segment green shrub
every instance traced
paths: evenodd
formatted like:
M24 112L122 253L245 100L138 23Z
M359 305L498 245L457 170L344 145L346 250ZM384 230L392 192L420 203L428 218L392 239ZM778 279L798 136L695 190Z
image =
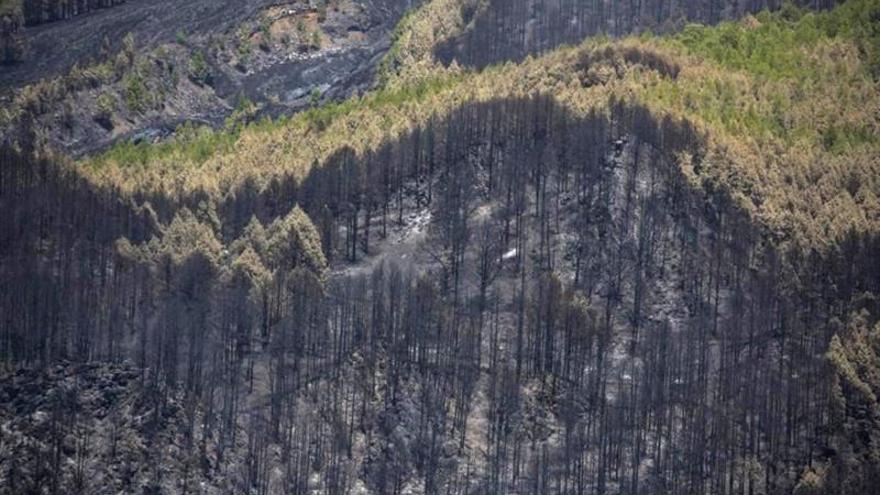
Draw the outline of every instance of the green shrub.
M116 99L112 94L105 92L99 95L96 101L97 111L95 118L101 125L108 129L112 127L112 115L117 111L117 104Z
M236 131L241 127L253 121L259 109L257 105L249 98L245 94L240 94L236 107L230 116L225 121L225 129L228 131Z
M310 93L309 100L310 106L315 107L320 103L321 96L322 96L321 92L318 88L314 88Z
M269 20L265 18L261 20L259 30L261 34L260 41L260 49L267 52L271 50L271 44L273 40L272 35L270 28Z
M252 48L250 40L250 33L242 28L238 34L237 46L237 50L240 57L245 57L251 54Z
M128 33L123 39L123 45L122 52L125 56L127 60L129 65L133 65L136 53L136 48L134 38L132 34Z
M143 112L149 107L150 99L149 91L142 76L135 72L125 76L123 80L124 93L126 104L130 111L137 113Z
M194 82L200 85L210 84L211 80L211 76L209 68L204 56L201 52L196 52L190 57L189 64L189 78Z

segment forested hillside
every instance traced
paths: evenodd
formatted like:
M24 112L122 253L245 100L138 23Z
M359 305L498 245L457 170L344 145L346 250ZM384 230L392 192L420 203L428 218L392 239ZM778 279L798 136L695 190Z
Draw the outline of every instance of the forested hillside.
M44 148L26 132L0 151L0 493L275 493L870 494L880 482L880 123L878 83L880 1L866 0L758 12L764 4L631 3L596 12L604 3L432 0L410 12L398 25L371 92L274 119L234 121L220 130L188 124L160 143L124 141L77 162ZM668 27L669 33L580 39L601 30L613 34ZM734 19L715 26L674 24L684 18L707 22ZM516 37L521 23L528 27L528 42ZM574 18L568 32L553 23Z
M816 9L826 9L840 2L836 0L800 0L786 4L779 0L757 0L738 2L714 0L643 0L624 2L600 0L547 0L516 2L500 0L460 0L465 29L434 48L435 54L446 63L456 60L463 65L481 67L505 61L519 61L529 54L538 54L563 44L579 43L584 37L598 34L619 35L642 32L669 32L681 29L688 22L715 24L723 20L737 20L749 13L756 13L766 9L777 10L783 7L789 11L798 4Z

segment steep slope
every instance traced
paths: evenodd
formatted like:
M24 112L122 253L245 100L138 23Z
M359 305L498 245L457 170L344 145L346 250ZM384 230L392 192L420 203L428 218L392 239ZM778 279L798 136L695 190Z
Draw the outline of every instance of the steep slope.
M121 50L124 36L130 33L141 42L145 50L151 50L163 43L174 41L178 30L196 35L223 32L236 26L273 2L257 0L253 1L189 2L184 6L169 0L116 2L112 8L78 11L78 15L61 15L59 21L46 23L39 20L54 17L64 9L45 9L47 16L36 13L44 7L44 2L26 0L22 9L27 28L22 33L28 44L28 52L21 62L5 69L0 77L0 87L18 87L66 73L76 64L84 66L101 57L104 52Z
M78 203L82 213L66 212L65 198L38 192L42 180L21 191L23 215L9 229L28 233L6 246L8 291L4 311L12 322L34 322L27 328L12 324L4 352L14 362L71 358L89 349L94 359L136 358L156 391L181 389L231 423L189 427L194 444L218 434L230 455L213 468L224 477L257 463L249 478L227 482L273 493L288 485L300 490L433 491L459 485L486 491L543 493L565 485L594 493L751 489L760 494L792 490L804 465L834 457L811 450L829 443L822 353L836 327L829 318L848 319L851 294L877 291L876 238L865 237L843 253L813 258L807 268L781 258L726 193L694 190L676 160L702 161L705 141L687 122L657 121L643 108L614 104L609 115L574 116L547 97L472 103L360 158L344 149L308 174L299 186L279 184L262 191L244 188L215 208L204 200L193 212L179 209L168 226L158 225L149 209L131 211L111 194ZM132 239L156 238L140 246L79 239L76 231L107 235L114 224ZM43 218L75 227L67 239L45 236L31 223ZM78 302L57 309L29 307L31 299L70 301L80 287L90 287ZM322 278L324 252L336 267L322 291L310 273ZM73 331L49 332L38 322L54 320ZM59 254L45 259L26 256L39 246ZM296 201L317 221L313 227L301 210L283 211ZM55 273L69 273L65 284L51 284ZM248 444L229 443L240 434Z
M594 40L515 66L504 66L477 73L415 63L416 70L405 70L384 90L288 119L256 124L235 134L200 132L160 146L123 145L86 162L86 174L99 184L112 184L131 191L156 191L184 200L195 191L206 191L221 198L247 182L260 191L275 181L300 181L312 167L347 146L360 155L402 135L434 118L442 118L466 102L551 93L559 104L581 116L592 110L606 112L610 100L644 103L659 118L686 118L708 135L703 165L682 163L683 172L698 186L725 189L779 240L796 240L798 245L820 247L841 239L849 230L872 231L876 224L878 120L874 111L878 101L870 39L864 33L878 7L875 1L854 1L826 15L805 14L793 22L778 14L712 28L693 27L669 38L608 41Z
M430 62L391 68L384 90L288 118L236 128L230 132L191 129L163 145L124 144L81 164L4 149L0 174L2 308L0 354L9 366L47 368L59 361L130 361L149 386L130 394L174 416L177 401L199 421L185 421L165 471L175 480L161 485L145 480L140 488L183 492L180 465L198 465L209 486L254 493L871 493L876 479L876 295L880 292L877 92L870 41L877 1L852 0L828 14L766 14L713 28L693 27L666 38L599 40L477 73ZM398 48L405 45L423 17L415 15L398 30ZM15 438L35 438L31 425L9 413ZM75 477L58 477L63 487L75 487ZM12 451L27 457L26 440Z
M381 0L337 0L315 4L294 0L285 2L189 2L183 7L167 2L131 2L69 20L24 29L5 37L11 54L23 42L30 44L23 59L2 71L0 86L6 88L0 122L0 134L5 141L34 141L57 150L77 155L97 151L120 139L155 141L172 133L183 122L196 122L220 128L231 115L234 123L252 119L257 115L289 114L325 100L340 99L372 87L373 76L379 57L388 48L391 29L412 3Z
M500 0L477 1L465 0L461 7L467 28L455 37L446 40L435 48L435 56L445 64L455 60L460 64L479 68L506 61L520 61L528 55L537 55L564 44L578 43L585 37L605 33L616 36L647 31L666 32L680 29L688 22L715 24L723 20L734 20L765 9L776 10L783 6L783 1L771 0L743 2L710 0L706 2L650 0L635 2L568 0L542 0L515 2ZM799 5L820 9L829 8L841 2L834 0L822 1L800 0Z
M486 0L432 0L406 17L395 34L395 44L383 64L383 79L387 81L435 65L457 65L480 68L506 62L521 62L527 55L536 56L563 45L580 43L586 36L605 35L622 36L646 32L677 32L692 22L715 24L725 20L738 20L750 13L755 14L764 9L776 10L783 8L783 17L796 19L803 14L794 4L775 1L741 2L701 2L655 1L621 2L566 0L546 0L522 2L510 2ZM831 7L839 2L811 2L801 1L801 5L819 10Z

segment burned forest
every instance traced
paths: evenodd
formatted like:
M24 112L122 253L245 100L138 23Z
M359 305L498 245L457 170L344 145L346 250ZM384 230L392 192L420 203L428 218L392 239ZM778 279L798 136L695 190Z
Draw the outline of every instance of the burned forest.
M76 143L85 153L74 158L55 147L58 129L50 118L64 80L8 90L0 152L0 494L691 494L871 494L880 484L880 120L877 114L880 6L876 0L769 5L761 2L636 2L628 5L604 2L433 0L398 4L379 13L357 10L394 2L320 0L251 7L232 37L266 44L244 72L259 93L214 124L184 123L166 135L134 138L124 133ZM149 0L99 3L94 10L69 5L35 21L39 6L24 0L24 37L100 16L100 26L111 25L114 9L144 9ZM282 24L317 44L342 42L335 25L367 19L344 34L386 54L366 60L359 48L311 48L314 62L273 66ZM75 90L131 102L130 71L146 77L135 60L113 81ZM352 92L333 72L304 74L345 56L373 81ZM259 90L310 79L308 100L289 105ZM151 119L131 108L104 118L134 132ZM222 49L212 48L205 69L222 82ZM281 70L304 70L266 84L260 78ZM189 109L155 103L164 116ZM209 40L193 34L184 46L200 47ZM395 29L382 27L405 11Z

